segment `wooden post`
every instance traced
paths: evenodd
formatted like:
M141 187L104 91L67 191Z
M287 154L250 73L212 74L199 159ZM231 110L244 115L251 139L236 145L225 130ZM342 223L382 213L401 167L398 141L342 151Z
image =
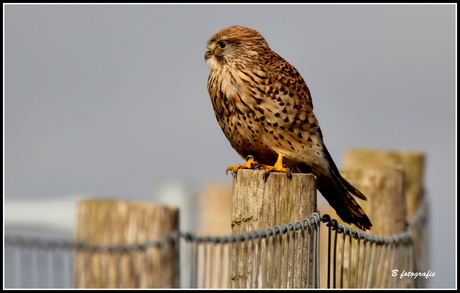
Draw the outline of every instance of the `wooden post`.
M423 198L424 194L424 176L425 154L418 152L383 150L378 150L358 148L346 150L343 162L343 169L348 170L355 170L363 168L386 166L394 167L401 166L405 174L405 186L407 213L407 223L411 220L415 213L418 209L420 202Z
M406 222L407 213L405 187L404 172L401 166L393 167L378 166L359 169L342 170L341 175L345 178L363 193L367 197L368 201L358 201L370 219L373 225L369 233L382 236L389 236L404 232L407 226L407 220ZM357 229L354 225L352 226Z
M405 224L411 222L421 203L424 197L424 176L425 154L418 152L383 150L377 150L357 148L346 151L344 158L344 169L350 170L363 173L374 167L383 168L387 167L398 168L404 170L404 187L403 191L404 195L398 202L396 199L388 199L380 194L367 190L366 177L355 174L346 173L344 177L348 179L360 189L368 198L369 216L374 226L370 233L382 235L394 234L406 231L406 225L402 226L402 206L406 206ZM429 250L427 244L429 227L425 226L421 231L414 231L413 235L414 247L414 260L417 270L422 271L429 269L428 262ZM408 282L408 277L404 281ZM386 210L383 206L387 206Z
M373 226L368 233L376 235L389 236L407 231L407 224L412 218L418 207L423 195L423 175L424 155L420 153L365 149L350 149L345 154L342 175L362 192L368 199L367 201L357 200L371 220ZM353 256L350 269L348 266L348 249L344 251L345 264L344 273L346 277L349 269L352 273L351 282L343 284L344 287L356 287L362 284L366 287L367 282L361 282L363 276L358 273L358 284L353 283L355 279L356 264ZM388 275L392 268L386 266L390 264L385 260L379 267L374 282L380 285L378 277L382 275L385 281L392 280ZM341 222L333 210L328 206L320 207L321 213L327 213ZM322 268L321 275L325 274L327 255L321 254ZM356 248L354 245L351 255L356 255ZM322 243L327 243L323 237L327 233L322 233ZM415 245L416 255L420 255L418 247ZM325 281L321 283L321 287L326 287Z
M265 171L247 170L239 170L233 181L232 227L235 234L264 229L301 220L310 216L316 209L316 180L313 174L293 174L290 180L285 173L273 172L265 179ZM267 240L263 240L264 245L258 246L255 241L253 246L249 247L249 242L233 246L232 255L232 267L231 288L238 288L254 287L259 288L269 287L269 283L273 283L273 287L283 287L287 282L287 287L291 289L291 284L285 278L285 263L276 264L280 253L284 254L287 248L284 244L279 245L275 255L271 255L271 248L267 252L267 265L272 267L264 266ZM312 250L303 254L303 266L299 269L300 257L300 247L297 241L296 254L293 264L289 264L287 276L289 280L293 266L296 273L293 287L299 287L299 280L298 276L301 269L305 276L307 268L312 276L314 271L312 260L314 256L310 255L310 264L306 262L307 256ZM246 248L254 254L260 256L257 262L254 257L250 259L244 252ZM306 285L306 280L302 280L302 286ZM309 280L310 287L313 281ZM285 234L282 240L286 240ZM278 237L272 237L272 241Z
M365 231L368 233L383 236L389 236L404 232L406 229L406 216L407 212L405 195L404 190L404 171L399 167L382 167L378 167L341 171L342 176L363 193L367 197L368 201L357 200L370 219L373 225L370 231ZM364 249L361 247L360 253L360 262L356 263L357 247L355 239L350 254L348 241L343 242L343 237L339 236L337 246L338 261L344 259L343 268L337 262L336 278L335 283L331 275L331 282L330 286L334 289L334 283L337 288L360 288L369 286L370 275L369 270L362 270L364 264L362 263ZM326 203L326 205L322 205L320 210L322 214L328 213L332 218L337 219L339 223L349 226L350 224L344 222L340 219L332 208ZM327 253L325 249L321 251L321 276L327 276ZM321 233L321 241L325 246L327 242L327 233ZM326 289L328 285L326 278L322 278L321 287ZM390 274L392 270L384 266L387 271L381 272ZM358 229L355 225L351 225L353 229ZM343 251L342 257L342 245L346 247ZM376 282L380 281L377 276ZM351 277L348 279L349 272Z
M232 233L231 223L232 203L232 188L229 183L217 182L211 182L203 187L200 193L198 208L199 217L198 226L198 233L202 235L227 235Z
M78 207L76 241L103 247L117 247L143 243L158 240L161 236L165 236L178 229L179 215L177 208L153 203L98 199L86 199L79 202ZM178 253L177 244L167 244L161 249L152 246L145 250L139 250L127 252L110 252L104 251L91 252L79 249L76 254L75 275L75 287L80 288L151 288L158 287L173 288L178 286L179 278Z
M232 205L232 187L230 183L218 182L208 182L200 191L198 202L198 233L201 235L228 235L232 233L231 223ZM230 245L218 244L207 244L203 243L201 249L198 253L199 257L198 260L199 265L196 272L198 281L206 280L206 283L199 282L197 286L203 288L227 288L229 283L230 276L229 269L231 260L229 250ZM215 249L214 257L209 257L203 252L212 250Z

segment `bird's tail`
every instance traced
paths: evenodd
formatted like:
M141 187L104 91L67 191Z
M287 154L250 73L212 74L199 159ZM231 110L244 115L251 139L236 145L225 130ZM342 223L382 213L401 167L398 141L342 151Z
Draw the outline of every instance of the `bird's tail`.
M340 218L345 222L352 224L354 224L362 230L366 230L370 229L372 225L368 217L360 206L353 197L353 195L365 199L364 195L347 181L339 174L335 174L332 176L317 176L318 180L317 184L319 190L323 196L335 210Z
M353 196L355 196L363 200L367 200L367 198L356 188L344 178L341 175L325 146L323 152L329 164L329 170L325 170L321 168L309 167L305 165L308 168L317 176L317 187L323 196L335 210L338 216L345 222L352 224L354 224L362 230L366 230L370 229L372 225L368 217Z

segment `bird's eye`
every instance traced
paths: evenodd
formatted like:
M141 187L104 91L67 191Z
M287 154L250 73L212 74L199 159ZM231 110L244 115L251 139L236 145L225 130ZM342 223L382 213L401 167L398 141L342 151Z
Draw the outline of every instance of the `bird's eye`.
M223 41L219 41L218 44L219 48L221 49L225 49L227 46L227 42Z

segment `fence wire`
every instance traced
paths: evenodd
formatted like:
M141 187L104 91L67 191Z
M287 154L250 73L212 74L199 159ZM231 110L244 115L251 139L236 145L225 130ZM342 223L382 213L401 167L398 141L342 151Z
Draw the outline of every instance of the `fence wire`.
M327 283L327 288L426 288L427 278L416 274L422 272L427 272L428 264L428 203L426 198L420 205L416 214L408 226L405 232L387 237L369 234L363 232L338 223L327 215L322 216L322 221L326 223L328 228Z
M196 237L192 234L180 235L190 243L191 257L191 279L190 288L315 288L319 286L318 248L320 216L315 213L305 220L273 227L259 231L253 231L237 235Z
M82 287L90 281L98 287L130 287L134 288L171 287L171 282L182 288L320 288L319 225L326 222L328 243L322 250L327 252L327 288L395 288L426 287L426 278L398 278L402 272L414 272L426 270L427 266L428 235L427 231L428 205L424 200L406 232L389 237L368 234L338 223L327 215L321 217L316 213L301 221L235 235L219 236L197 236L191 233L175 232L157 240L134 245L101 247L73 241L5 235L5 288L63 288ZM182 253L180 267L174 267L169 256L171 247ZM83 268L92 267L92 276L82 274L74 270L78 261ZM188 280L181 283L167 278L175 278L184 273L189 275ZM168 270L177 272L176 276L166 277L162 273ZM184 264L183 259L189 260Z

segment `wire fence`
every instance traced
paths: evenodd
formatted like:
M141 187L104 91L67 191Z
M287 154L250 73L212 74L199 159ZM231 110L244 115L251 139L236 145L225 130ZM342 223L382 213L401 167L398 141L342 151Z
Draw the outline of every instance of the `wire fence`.
M321 221L319 214L315 213L305 220L273 227L260 231L253 231L241 234L217 237L194 237L190 235L186 236L191 245L192 263L191 288L315 288L319 286L318 263L319 226Z
M347 226L339 224L327 215L323 216L323 221L327 223L328 229L327 288L423 288L427 286L427 277L420 275L420 272L427 272L428 264L428 229L428 204L426 198L420 205L416 214L405 232L387 237L376 235L368 234L358 230L354 230Z
M320 288L320 266L327 265L327 288L401 288L426 287L426 278L409 275L426 270L428 263L428 233L427 229L428 205L426 199L420 206L416 215L404 233L386 237L368 234L338 223L327 215L314 214L304 220L237 235L217 236L197 236L191 233L175 232L155 241L119 247L111 246L101 247L73 241L5 235L5 288L71 288L77 286L75 267L76 260L86 262L82 267L95 265L98 269L95 278L108 287L119 287L123 280L114 277L117 270L132 279L129 288L167 287L168 281L160 274L171 264L166 252L172 246L181 248L181 259L190 259L187 263L180 262L179 272L189 274L189 279L176 287L186 288ZM321 253L327 253L327 263L320 263L320 227L321 223L327 223L327 244ZM155 257L160 259L155 268L148 260ZM82 251L86 257L75 258Z

